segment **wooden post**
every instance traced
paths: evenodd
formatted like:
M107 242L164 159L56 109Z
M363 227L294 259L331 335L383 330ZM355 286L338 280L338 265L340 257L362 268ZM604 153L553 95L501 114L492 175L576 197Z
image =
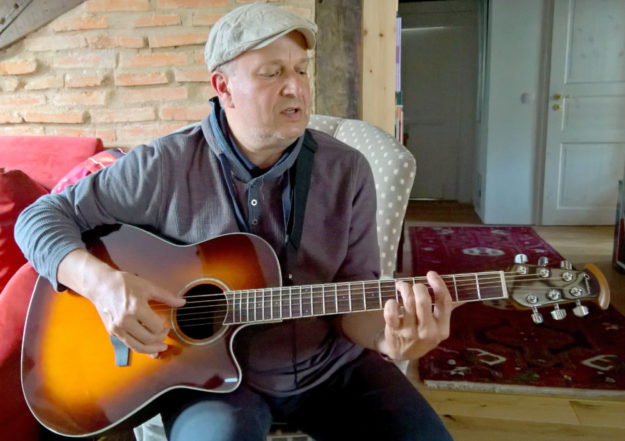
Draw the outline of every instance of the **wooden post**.
M396 19L398 7L398 0L363 0L363 59L362 82L362 119L373 124L394 135L395 102L396 48Z

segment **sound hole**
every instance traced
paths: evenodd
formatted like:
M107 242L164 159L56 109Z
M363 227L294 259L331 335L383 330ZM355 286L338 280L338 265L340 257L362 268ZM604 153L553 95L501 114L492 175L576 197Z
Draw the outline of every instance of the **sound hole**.
M179 332L188 339L193 340L204 340L210 338L222 328L227 309L227 303L222 289L215 285L211 284L201 284L193 287L185 294L186 304L182 307L177 309L175 318Z

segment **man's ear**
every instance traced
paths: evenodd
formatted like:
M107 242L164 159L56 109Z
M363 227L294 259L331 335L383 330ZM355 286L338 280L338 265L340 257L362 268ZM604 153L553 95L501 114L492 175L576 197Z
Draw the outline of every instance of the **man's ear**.
M224 73L220 71L216 71L211 74L211 84L213 88L216 92L218 96L223 107L233 107L233 104L229 84L229 80L228 76Z

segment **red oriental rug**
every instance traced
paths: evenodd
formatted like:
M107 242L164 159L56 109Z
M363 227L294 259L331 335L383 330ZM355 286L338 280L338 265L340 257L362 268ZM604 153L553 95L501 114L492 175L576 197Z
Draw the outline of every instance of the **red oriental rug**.
M528 310L516 310L507 300L464 304L452 313L451 337L418 361L420 379L429 387L462 390L532 393L577 394L587 396L616 395L625 397L625 318L612 307L602 311L592 303L586 303L591 313L582 319L569 312L565 319L558 321L551 318L548 310L541 309L545 321L540 325L533 324ZM415 275L424 275L429 269L444 274L501 270L512 267L515 254L527 254L529 262L535 264L540 256L549 258L549 266L559 266L562 257L541 238L531 227L408 227L408 234L411 248L412 270Z

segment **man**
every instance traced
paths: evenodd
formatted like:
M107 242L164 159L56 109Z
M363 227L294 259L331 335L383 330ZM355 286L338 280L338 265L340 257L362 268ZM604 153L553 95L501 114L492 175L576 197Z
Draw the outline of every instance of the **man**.
M240 7L224 16L212 29L206 47L206 60L218 99L212 99L213 112L198 124L137 147L114 165L84 179L60 195L48 195L22 213L15 231L18 242L37 270L57 288L68 287L92 301L109 332L135 351L157 357L164 349L168 328L147 303L156 300L176 308L186 301L147 281L109 266L85 251L79 233L103 224L124 223L142 226L165 238L185 243L196 243L224 233L243 231L262 236L274 249L289 284L376 279L380 275L375 220L375 187L367 161L358 152L319 132L306 130L310 112L309 51L315 44L316 25L278 7L261 2ZM227 395L175 392L162 412L169 440L264 440L274 418L286 419L318 440L450 440L438 417L394 365L382 359L414 359L426 353L448 336L452 301L441 277L431 272L427 277L436 297L433 305L425 285L397 284L403 302L389 301L381 311L286 321L282 323L246 327L236 336L235 349L243 370L243 381L237 390ZM304 200L307 215L298 210Z

